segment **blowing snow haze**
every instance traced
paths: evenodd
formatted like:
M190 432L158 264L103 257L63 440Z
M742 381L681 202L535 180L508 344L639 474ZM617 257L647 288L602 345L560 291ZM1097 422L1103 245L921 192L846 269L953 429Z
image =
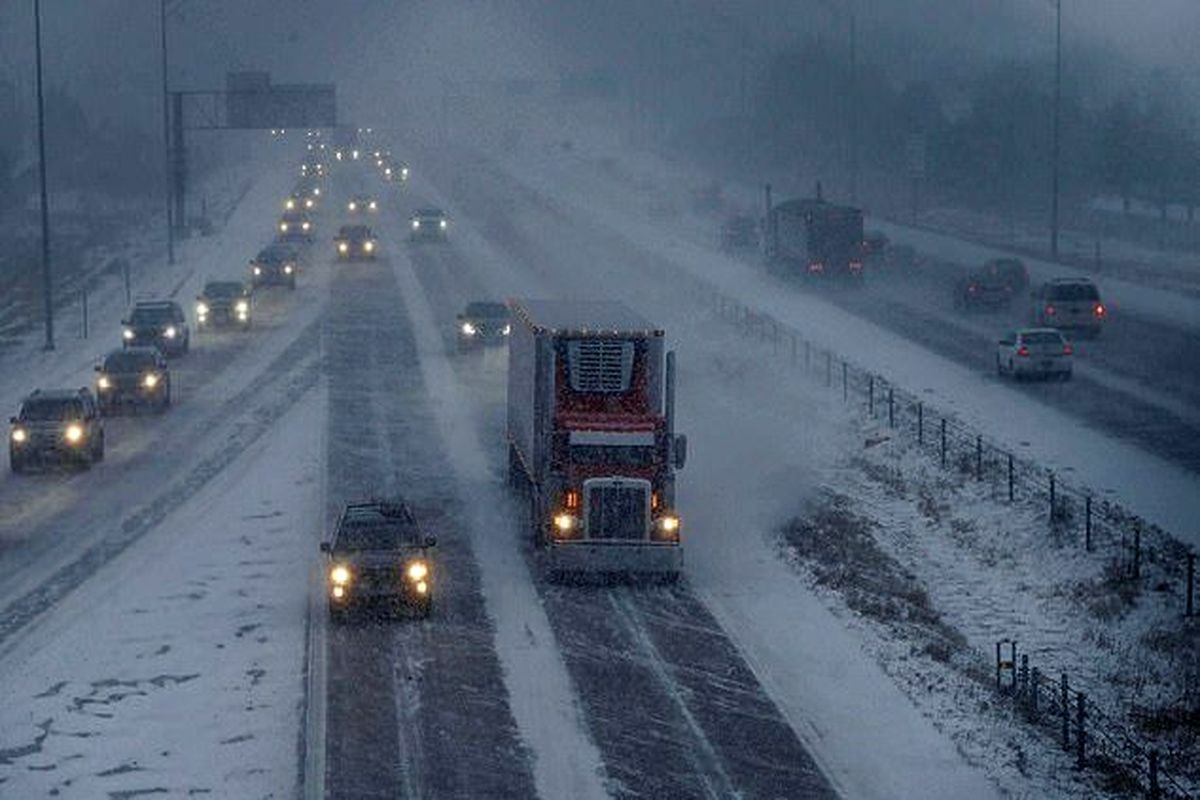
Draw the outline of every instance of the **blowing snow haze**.
M1194 0L529 0L40 0L44 114L35 89L34 0L0 1L0 401L8 459L0 451L0 797L572 798L909 799L1200 797L1200 595L1194 564L1200 541L1200 4Z

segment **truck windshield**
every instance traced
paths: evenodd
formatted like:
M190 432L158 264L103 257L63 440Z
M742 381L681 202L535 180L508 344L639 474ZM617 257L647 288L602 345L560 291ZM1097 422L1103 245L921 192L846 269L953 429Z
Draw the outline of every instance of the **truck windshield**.
M644 446L575 445L570 448L571 460L574 464L587 465L604 465L634 467L652 466L655 462L655 448Z

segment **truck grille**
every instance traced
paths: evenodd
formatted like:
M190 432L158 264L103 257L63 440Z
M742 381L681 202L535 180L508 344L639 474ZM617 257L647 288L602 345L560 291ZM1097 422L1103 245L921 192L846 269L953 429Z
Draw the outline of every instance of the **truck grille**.
M579 392L600 393L622 393L630 389L634 352L634 344L630 341L597 338L574 340L568 343L569 380L572 390Z
M590 539L625 540L640 540L646 538L646 490L641 486L634 487L605 485L591 488L588 495L587 534Z

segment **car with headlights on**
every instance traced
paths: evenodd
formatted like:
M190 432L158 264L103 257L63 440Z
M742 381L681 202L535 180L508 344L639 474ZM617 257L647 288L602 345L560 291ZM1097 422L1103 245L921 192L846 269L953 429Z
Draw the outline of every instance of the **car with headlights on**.
M380 167L381 172L385 180L390 182L401 183L407 182L409 175L409 168L405 165L399 162L385 161Z
M122 320L122 338L124 347L145 346L154 346L168 356L178 356L186 354L190 348L190 332L183 310L176 302L168 300L137 301L126 319Z
M171 405L171 379L167 360L157 348L138 346L110 352L96 367L96 397L101 413L107 417L127 408L137 409L150 408L160 412L164 411Z
M410 241L445 241L447 238L449 223L445 213L441 209L433 208L424 208L416 210L410 218Z
M286 285L290 289L295 289L299 262L298 253L292 245L278 240L260 251L250 263L250 283L252 289L268 285Z
M493 343L501 343L507 340L511 330L508 306L504 303L488 301L473 301L456 317L458 344L462 348Z
M376 256L378 249L378 242L370 227L363 225L345 225L340 228L338 233L334 238L334 242L338 259L347 261L366 260L373 260Z
M283 205L284 211L295 211L297 210L310 211L315 210L317 202L315 196L297 191L289 195L284 201Z
M1074 351L1071 343L1067 341L1059 330L1054 328L1028 328L1005 333L998 341L995 362L998 376L1010 375L1019 380L1032 377L1055 378L1068 381L1072 376Z
M347 204L347 211L352 214L366 214L378 212L379 204L377 200L367 195L356 195L349 200Z
M235 327L247 331L251 326L251 294L240 281L211 281L206 283L202 292L197 297L195 309L197 329L202 330L223 327Z
M17 415L10 419L9 446L11 472L18 474L26 472L29 468L53 462L74 464L86 467L103 460L105 447L104 428L99 408L94 396L86 387L75 390L36 390L23 399Z
M283 241L291 243L312 243L315 230L315 224L307 214L302 211L285 211L277 226L277 238Z
M347 505L340 514L332 534L319 545L325 556L325 574L330 615L335 621L343 619L356 607L384 599L399 607L412 609L426 618L431 610L435 578L432 557L437 541L423 532L408 506L403 501L373 501Z
M1032 293L1031 323L1037 325L1065 330L1094 338L1100 335L1107 320L1108 311L1095 284L1090 280L1079 278L1057 278L1043 284Z

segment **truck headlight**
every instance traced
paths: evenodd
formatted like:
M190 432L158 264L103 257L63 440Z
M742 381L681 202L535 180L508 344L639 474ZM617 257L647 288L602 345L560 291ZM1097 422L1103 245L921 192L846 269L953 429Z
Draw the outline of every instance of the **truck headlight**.
M332 568L330 575L330 581L336 586L345 586L350 582L351 578L350 570L346 566L339 565Z
M173 326L167 326L163 332L164 336L169 339L174 339L177 335L177 329Z
M135 335L133 330L129 328L124 328L122 332L123 339L128 340L134 339Z
M357 210L357 203L353 201L352 201L348 203L348 210L352 212Z
M407 571L407 575L411 581L422 581L428 574L428 568L427 564L421 561L415 561L408 566Z
M349 247L347 242L338 242L338 249L339 253L343 253L344 254L348 252Z
M284 222L279 224L279 230L284 233L288 232L289 227L288 223Z
M372 211L373 211L377 210L377 205L376 201L371 201L368 205L368 209Z
M248 302L244 300L241 300L236 302L235 308L236 312L240 314L246 314L249 310L249 306Z
M464 335L469 336L474 336L477 332L477 328L473 323L469 322L464 322L461 327L461 331Z
M556 531L561 535L569 535L576 527L578 523L578 519L574 516L566 512L562 512L555 515L553 521Z
M158 375L151 373L147 373L143 379L143 385L147 388L152 389L156 387L159 381Z
M111 388L111 382L107 375L100 375L97 380L97 384L98 388L102 390L106 390Z
M73 423L68 425L65 431L65 437L68 442L74 444L79 443L83 438L83 429L80 425Z
M373 241L366 241L363 245L364 251L368 253L374 252L375 244Z
M419 219L413 219L411 225L414 230L419 229L421 224Z
M253 269L253 274L256 276L261 276L262 272L262 271L261 267L255 266Z
M660 516L655 523L660 538L670 541L674 541L678 540L681 526L681 521L679 517L670 513Z
M206 316L209 312L209 308L204 302L199 302L196 306L196 311L197 315L202 316Z
M13 429L11 433L11 438L14 443L18 444L22 444L28 440L28 436L25 430L19 427Z

